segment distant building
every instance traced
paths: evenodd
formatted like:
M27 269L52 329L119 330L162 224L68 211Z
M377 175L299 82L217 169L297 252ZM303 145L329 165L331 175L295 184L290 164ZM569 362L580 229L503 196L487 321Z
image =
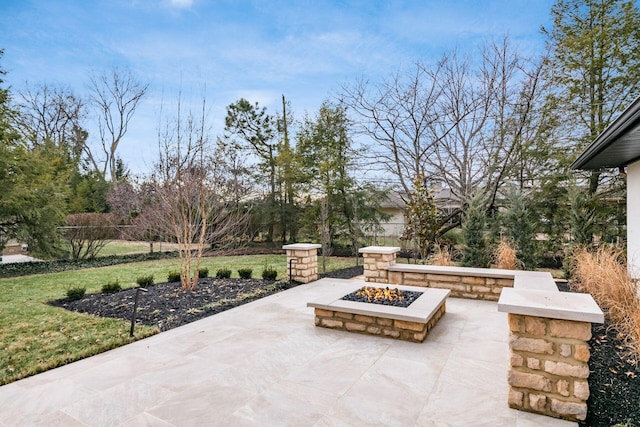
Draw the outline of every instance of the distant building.
M399 192L390 192L385 199L381 203L381 210L392 217L389 220L380 224L383 229L385 237L400 237L403 233L406 222L405 211L407 206L405 200L408 200L407 195ZM453 195L451 189L438 186L434 186L434 199L437 207L446 215L450 214L462 206L460 199Z

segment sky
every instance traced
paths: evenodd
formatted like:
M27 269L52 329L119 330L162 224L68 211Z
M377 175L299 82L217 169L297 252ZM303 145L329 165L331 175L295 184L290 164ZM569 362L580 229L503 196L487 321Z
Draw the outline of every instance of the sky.
M12 92L43 84L68 87L82 95L87 95L90 73L103 73L113 67L128 68L139 81L149 84L148 94L141 103L117 152L134 174L148 174L158 156L157 131L161 110L175 108L178 96L194 106L206 98L214 134L222 134L226 106L243 97L266 107L271 114L279 112L282 94L289 100L296 118L315 113L323 101L339 94L341 87L363 78L375 83L418 61L434 63L447 51L473 52L484 43L501 40L506 34L523 53L533 55L543 52L545 42L539 28L550 25L550 10L554 0L335 0L56 0L0 0L0 48L5 50L0 65L7 73L4 79ZM95 144L96 132L89 122L90 141Z

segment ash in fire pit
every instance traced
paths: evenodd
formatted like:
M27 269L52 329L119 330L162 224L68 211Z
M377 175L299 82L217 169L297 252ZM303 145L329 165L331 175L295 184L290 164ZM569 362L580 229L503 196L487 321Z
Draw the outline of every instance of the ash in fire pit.
M413 302L421 296L423 292L403 291L396 289L371 287L365 286L352 293L348 294L341 298L343 300L358 302L371 303L405 308L410 306Z

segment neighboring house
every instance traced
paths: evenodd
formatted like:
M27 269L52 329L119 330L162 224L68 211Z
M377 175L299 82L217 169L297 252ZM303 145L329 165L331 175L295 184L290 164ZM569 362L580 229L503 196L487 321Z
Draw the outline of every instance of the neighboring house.
M598 137L574 162L571 166L573 169L596 170L603 168L620 168L622 173L626 166L627 186L627 260L629 272L634 279L640 279L640 96L608 127Z
M381 203L381 210L390 216L389 220L380 224L384 230L384 237L399 237L402 235L406 221L405 215L406 205L405 201L406 197L403 198L403 194L398 192L390 192L385 199ZM436 186L434 189L434 199L437 206L446 216L462 206L460 199L453 195L449 188L443 188Z

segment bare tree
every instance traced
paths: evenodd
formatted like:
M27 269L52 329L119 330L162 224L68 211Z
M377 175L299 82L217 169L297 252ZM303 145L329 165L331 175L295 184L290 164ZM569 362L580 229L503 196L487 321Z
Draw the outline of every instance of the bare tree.
M423 175L429 183L439 182L445 184L459 200L465 200L478 191L493 194L488 200L494 203L497 190L508 180L515 179L515 164L523 164L523 148L533 140L541 139L540 115L533 107L542 97L542 60L532 61L521 57L510 44L507 37L500 42L489 45L482 50L481 63L475 64L454 52L443 56L438 63L430 67L420 63L407 72L395 74L392 78L372 87L361 82L353 86L344 88L343 95L355 116L361 132L375 141L377 150L371 150L377 160L399 183L405 201L410 202L413 178ZM459 210L455 210L445 221L453 227L459 223Z
M184 290L191 290L196 287L199 277L199 269L205 243L228 242L238 233L238 228L246 223L246 212L233 202L234 190L217 167L215 159L207 155L210 148L209 131L204 100L201 114L197 117L190 113L184 118L180 101L179 100L176 120L165 125L159 132L160 158L154 182L155 203L153 207L159 215L156 219L158 228L166 230L174 237L179 247L181 284Z
M108 170L112 182L116 181L117 160L116 151L128 129L129 124L141 100L147 92L148 84L143 84L134 78L131 71L114 68L108 72L98 75L93 73L90 78L91 99L97 110L99 138L104 159L101 168L99 164L99 160L95 154L88 152L88 157L94 168L106 178Z
M84 100L67 87L58 87L44 84L40 86L26 86L24 90L19 92L18 106L20 114L16 116L18 127L25 138L34 147L50 144L66 151L72 160L78 162L82 154L86 152L87 131L82 127L87 113Z
M359 127L359 132L371 138L376 143L370 148L371 160L382 163L383 169L398 179L404 195L410 194L414 177L425 174L425 156L432 150L435 143L432 132L434 126L440 119L439 102L442 90L440 83L441 63L432 69L421 63L415 63L413 68L405 73L398 73L378 85L373 86L366 81L359 81L355 85L343 87L343 96L345 103L356 117L355 122Z

